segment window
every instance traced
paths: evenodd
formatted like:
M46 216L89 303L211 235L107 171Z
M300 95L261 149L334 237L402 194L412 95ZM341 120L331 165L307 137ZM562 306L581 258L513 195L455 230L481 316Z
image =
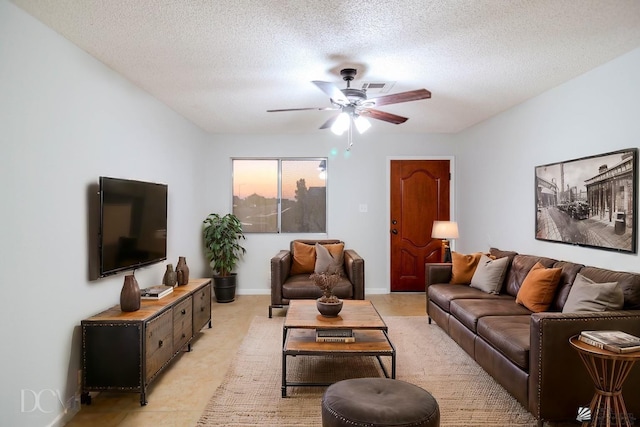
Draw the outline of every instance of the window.
M242 222L244 232L289 233L326 233L326 180L327 158L313 158L311 159L233 159L233 212Z

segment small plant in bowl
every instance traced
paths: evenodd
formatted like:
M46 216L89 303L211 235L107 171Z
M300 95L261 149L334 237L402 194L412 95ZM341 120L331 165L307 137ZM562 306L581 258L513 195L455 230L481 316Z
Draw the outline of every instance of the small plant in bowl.
M342 308L344 302L334 295L333 290L338 283L340 278L340 274L314 273L310 277L314 284L322 290L323 295L317 299L316 304L319 312L326 317L336 317Z

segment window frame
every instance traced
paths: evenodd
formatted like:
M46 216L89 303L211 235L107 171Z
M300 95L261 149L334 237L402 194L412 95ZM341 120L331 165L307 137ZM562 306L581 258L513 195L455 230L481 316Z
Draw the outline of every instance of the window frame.
M294 234L317 235L328 235L328 187L329 175L328 170L329 158L316 156L308 157L294 156L296 157L252 157L232 157L231 160L231 207L231 211L235 214L235 205L234 203L236 182L235 169L235 161L276 161L277 167L277 184L276 199L277 213L276 230L272 231L243 231L247 234ZM314 162L318 162L318 169L325 174L323 179L324 183L324 188L325 222L323 231L283 231L282 222L283 190L282 191L283 179L283 162L289 161ZM320 169L321 165L324 165L324 171Z

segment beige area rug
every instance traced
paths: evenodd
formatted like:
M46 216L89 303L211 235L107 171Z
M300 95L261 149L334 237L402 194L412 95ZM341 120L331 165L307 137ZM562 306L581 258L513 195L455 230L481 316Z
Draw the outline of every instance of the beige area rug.
M429 325L426 316L409 317L386 317L390 338L397 350L397 367L396 378L418 385L431 393L439 404L441 415L441 426L536 426L536 421L527 411L485 372L435 324ZM321 426L321 399L324 387L289 387L286 398L281 398L281 368L282 318L257 317L253 321L223 381L212 397L199 421L197 426ZM312 378L318 382L330 377L382 376L382 372L374 357L312 357L288 357L288 380L307 381Z

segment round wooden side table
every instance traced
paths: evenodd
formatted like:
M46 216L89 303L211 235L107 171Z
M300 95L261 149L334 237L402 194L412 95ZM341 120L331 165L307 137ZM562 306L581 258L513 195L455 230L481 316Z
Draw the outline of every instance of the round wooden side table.
M640 352L626 353L618 353L595 347L580 341L577 335L570 338L569 342L578 352L595 386L595 393L590 403L591 421L583 422L582 427L612 426L627 427L632 426L622 395L623 384L636 361L640 360Z

